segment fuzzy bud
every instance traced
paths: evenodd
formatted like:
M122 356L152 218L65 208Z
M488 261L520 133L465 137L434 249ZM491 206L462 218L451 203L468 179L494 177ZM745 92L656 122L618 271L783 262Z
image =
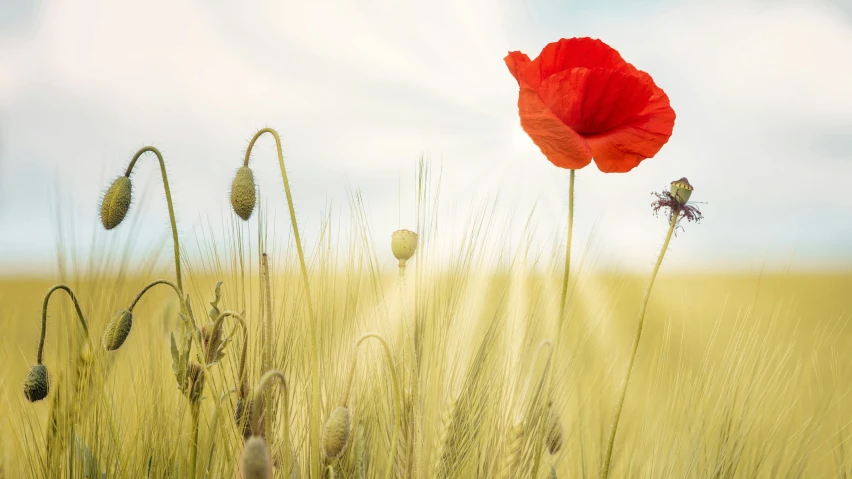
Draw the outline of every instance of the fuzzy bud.
M30 369L24 382L23 392L27 400L31 402L35 402L44 399L47 395L49 391L49 375L46 366L42 364L37 364Z
M561 420L559 414L551 407L548 408L547 421L547 434L546 443L549 453L553 455L560 451L563 445L564 435Z
M100 208L100 215L101 221L106 230L110 230L119 225L125 217L130 207L132 196L132 187L131 180L126 176L119 176L111 185L102 198Z
M128 309L123 309L109 322L104 332L102 340L104 348L108 351L114 351L121 347L127 338L131 330L133 321L132 313Z
M686 204L692 194L693 188L688 181L687 178L684 177L680 179L672 182L670 192L675 199L682 205Z
M248 166L243 166L238 171L233 181L231 189L230 198L234 212L241 218L246 221L249 219L253 212L255 205L256 197L255 184L252 171Z
M337 407L332 412L323 429L323 449L329 460L335 459L341 455L348 444L351 428L351 419L349 409L345 407Z
M242 455L241 462L241 479L268 479L272 477L272 468L270 455L264 439L253 435L245 444Z
M393 255L399 260L400 267L404 267L407 261L415 254L418 243L418 235L414 232L403 229L395 231L392 235L392 241L391 243Z

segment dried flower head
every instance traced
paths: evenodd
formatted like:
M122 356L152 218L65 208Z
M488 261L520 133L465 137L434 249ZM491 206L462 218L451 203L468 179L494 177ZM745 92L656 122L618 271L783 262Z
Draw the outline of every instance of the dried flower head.
M190 401L194 402L198 401L201 397L205 382L204 373L202 366L195 362L190 362L186 374L186 378L184 386L184 392Z
M257 436L252 436L245 444L242 455L241 462L241 479L267 479L272 477L272 468L270 455L264 439Z
M243 428L241 432L244 439L248 439L252 435L250 417L250 412L253 406L253 402L250 398L244 397L239 397L236 404L234 415L235 426ZM263 431L258 431L257 436L264 436Z
M27 401L34 402L44 399L47 395L49 391L49 375L46 366L42 364L35 364L29 371L25 379L23 391Z
M391 245L394 256L399 260L399 266L404 267L407 261L415 254L418 244L418 235L414 232L403 229L395 231L392 235L392 241Z
M125 217L129 209L132 198L132 187L131 180L126 176L119 176L110 186L103 196L100 207L100 215L101 221L106 230L110 230L119 225Z
M114 351L121 347L127 338L132 328L133 319L131 311L127 309L123 309L117 313L115 317L108 323L103 335L102 342L105 349L109 351Z
M670 221L676 221L676 226L681 229L680 224L681 220L685 219L690 222L700 222L703 216L698 207L693 204L687 203L688 198L692 195L693 188L685 177L673 182L669 191L651 192L657 198L651 204L654 214L658 215L661 210L664 210Z
M333 410L323 429L323 449L329 460L336 459L342 454L348 443L351 430L351 416L348 408L340 406Z
M256 198L255 184L252 171L248 166L243 166L238 171L233 181L231 189L230 198L232 206L236 214L245 221L249 219L253 212L255 206Z

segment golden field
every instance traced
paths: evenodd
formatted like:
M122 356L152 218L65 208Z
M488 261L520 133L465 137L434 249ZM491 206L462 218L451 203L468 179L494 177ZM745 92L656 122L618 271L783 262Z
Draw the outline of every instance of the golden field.
M388 463L394 420L394 389L379 346L368 341L360 348L351 401L352 435L341 459L323 462L323 474L339 477L383 477L390 466L393 477L529 477L539 456L538 477L596 477L618 387L623 377L646 277L578 270L569 286L568 315L555 368L553 402L564 431L563 446L551 456L539 439L544 406L540 396L549 347L539 348L542 339L552 339L560 287L558 262L547 273L519 267L488 269L475 257L462 256L449 270L434 271L413 261L401 291L395 274L380 273L367 255L340 261L331 249L319 249L310 266L317 321L322 402L319 420L325 421L342 396L357 337L374 330L388 339L403 393L402 418L394 464ZM645 327L615 447L612 477L848 477L852 472L848 424L852 421L848 313L852 304L852 273L665 274L665 263L650 300ZM107 322L145 283L174 273L151 269L144 274L101 274L61 279L77 293L95 345L93 378L89 387L70 387L83 338L70 302L62 292L51 299L44 361L51 373L51 392L46 400L30 404L20 391L28 369L34 362L43 294L58 278L5 278L0 281L2 424L8 433L0 436L1 477L100 477L185 477L189 431L188 409L171 369L168 332L178 330L177 300L167 288L152 290L135 311L133 329L123 348L106 354L99 340ZM309 477L311 456L309 434L310 396L309 337L304 297L292 249L272 264L272 364L289 378L289 425L293 476ZM241 339L235 335L224 359L213 367L203 396L198 448L199 477L236 477L243 439L233 421L236 395L223 394L234 387ZM262 317L257 255L246 252L242 269L219 266L232 260L209 255L196 270L185 270L185 287L198 317L205 317L216 281L223 280L223 307L244 312L249 332L248 379L253 385L261 375ZM401 301L422 328L420 423L412 426L411 386ZM270 443L278 477L283 477L282 408L279 398Z

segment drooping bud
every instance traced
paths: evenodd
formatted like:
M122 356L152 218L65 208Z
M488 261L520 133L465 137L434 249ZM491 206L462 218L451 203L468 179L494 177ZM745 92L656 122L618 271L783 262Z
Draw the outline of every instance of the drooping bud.
M684 177L680 179L672 182L670 192L675 199L682 205L686 204L692 194L693 188L688 182L687 178Z
M27 401L34 402L44 399L47 395L49 391L49 375L46 366L42 364L35 364L29 371L25 379L23 391Z
M551 405L548 409L547 420L547 426L548 430L547 434L546 443L549 453L553 455L560 451L563 445L564 435L560 416Z
M121 347L127 338L131 330L133 321L132 313L128 309L123 309L117 313L115 317L109 322L104 332L102 340L104 348L108 351L114 351Z
M418 235L414 232L403 229L395 231L392 235L392 240L391 245L394 256L399 260L399 267L405 267L407 261L415 254L418 244Z
M349 409L345 407L337 407L332 412L323 429L323 449L329 460L335 459L341 455L348 444L351 428L351 419Z
M238 171L233 181L230 194L230 199L234 212L241 218L246 221L249 219L253 212L255 205L256 197L255 184L252 171L248 166L243 166Z
M242 455L241 462L241 475L242 479L268 479L272 477L272 468L270 455L264 439L257 436L252 436L245 444Z
M101 221L106 230L110 230L119 225L125 217L129 209L132 198L132 187L131 180L126 176L119 176L111 185L102 198L100 208L100 215Z

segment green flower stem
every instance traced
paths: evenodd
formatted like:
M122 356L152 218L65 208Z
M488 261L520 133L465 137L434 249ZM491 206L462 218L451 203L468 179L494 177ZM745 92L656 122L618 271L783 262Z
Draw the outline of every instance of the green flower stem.
M252 432L256 431L259 424L257 406L264 397L264 393L272 379L279 379L284 389L284 420L283 433L284 437L283 460L283 465L284 477L290 477L290 461L291 457L290 442L289 419L289 388L287 380L285 376L281 371L275 370L268 370L262 377L255 388L253 398L253 406L251 412L251 416ZM266 416L271 416L271 403L266 403ZM267 440L272 436L271 430L267 430Z
M551 355L557 361L561 336L564 322L565 310L570 269L573 228L574 200L575 170L571 168L569 178L568 207L568 216L565 261L562 285L561 288L561 295L556 332L553 343ZM552 365L546 373L547 374L545 393L549 398L552 392L553 375L555 367ZM537 477L540 466L541 457L542 453L536 452L532 473L532 477ZM538 445L535 451L540 451L544 444L544 435L538 441ZM546 428L544 428L542 434L547 434Z
M615 409L614 418L610 431L605 457L602 469L601 477L606 479L609 473L612 455L617 429L625 400L630 378L632 372L640 341L647 306L653 285L673 234L676 227L679 211L675 211L670 218L670 225L660 252L646 288L639 312L639 318L631 356L628 364L627 373L621 387L620 397Z
M194 479L197 477L196 473L197 469L198 437L201 400L190 401L190 407L192 418L192 435L190 451L190 469L187 477Z
M159 162L166 198L172 232L175 263L175 267L177 287L182 293L182 283L180 250L174 210L166 169L163 157L159 150L152 146L147 146L142 148L135 154L127 168L125 176L129 178L134 167L137 161L141 155L147 152L151 152L155 154ZM184 305L181 305L182 310Z
M389 479L392 475L393 468L399 436L401 421L402 398L395 366L388 343L379 333L366 333L359 338L356 343L356 351L347 381L345 392L342 402L343 407L348 407L348 405L357 359L357 349L366 339L373 338L379 341L382 345L387 363L392 379L395 397L394 411L394 426L389 455L389 462L385 477Z
M58 290L63 290L69 295L75 307L78 318L85 334L86 340L90 343L88 324L82 311L76 296L70 288L63 284L52 286L45 295L43 303L43 308L41 324L41 330L37 356L37 364L42 364L44 344L46 336L47 313L50 298L53 293Z
M319 415L321 398L320 393L320 376L318 354L318 344L316 320L313 309L307 269L298 227L289 183L286 172L280 138L277 132L271 128L265 128L258 131L251 140L245 154L244 166L248 166L251 152L254 145L258 138L265 133L269 133L274 137L276 145L278 158L288 204L292 227L300 262L301 272L305 290L308 311L311 340L311 362L312 372L311 376L312 388L312 409L309 415L310 423L311 450L313 453L311 459L311 477L319 477L321 473L320 434Z

